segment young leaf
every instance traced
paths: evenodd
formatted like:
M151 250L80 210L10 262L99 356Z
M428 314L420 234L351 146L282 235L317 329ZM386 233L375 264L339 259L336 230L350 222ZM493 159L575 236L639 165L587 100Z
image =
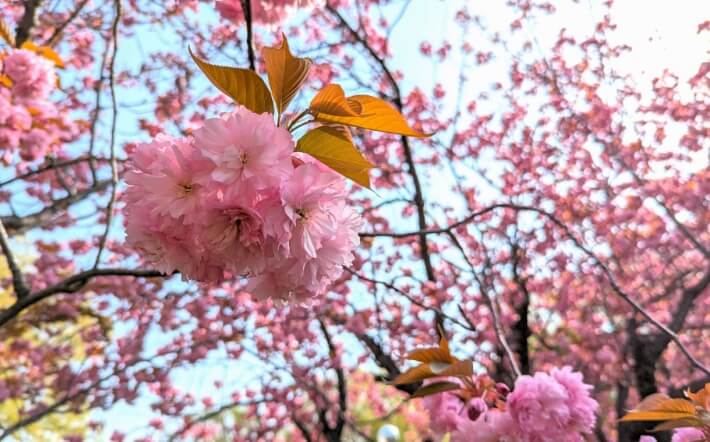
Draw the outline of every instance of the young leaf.
M375 166L365 159L355 146L344 130L334 127L322 126L307 132L297 143L296 151L307 153L334 170L364 187L370 188L368 171Z
M290 51L286 35L282 33L282 43L280 47L266 47L262 50L271 91L275 101L278 114L281 115L284 110L295 96L305 79L312 64L311 59L294 57Z
M12 87L12 80L8 77L6 75L0 74L0 85L2 85L9 88Z
M30 41L25 41L20 48L34 52L43 57L53 62L56 67L63 68L64 64L60 57L51 47L47 46L39 46L34 43Z
M9 27L0 17L0 38L6 42L6 43L12 47L15 47L15 41L14 36Z
M445 381L441 382L435 382L422 387L415 391L411 396L412 398L423 397L443 392L456 390L462 388L459 384L452 382Z
M222 92L232 98L236 103L244 106L255 113L273 113L273 101L270 93L264 81L254 72L250 70L232 67L222 66L211 64L197 56L189 49L190 55L210 81Z
M657 393L649 396L642 401L636 408L620 419L622 421L656 421L686 419L697 419L695 407L691 402L683 399L673 399L664 394Z
M344 115L326 111L329 109L315 108L311 103L311 111L314 115L317 121L341 124L376 131L396 134L415 137L426 137L430 136L414 129L409 126L405 119L395 108L385 101L375 97L364 95L355 95L347 99L347 104L358 103L361 107L360 112L356 115Z
M308 109L317 117L322 114L341 117L359 117L362 112L362 105L358 102L346 98L342 87L336 84L329 84L320 90L312 100Z

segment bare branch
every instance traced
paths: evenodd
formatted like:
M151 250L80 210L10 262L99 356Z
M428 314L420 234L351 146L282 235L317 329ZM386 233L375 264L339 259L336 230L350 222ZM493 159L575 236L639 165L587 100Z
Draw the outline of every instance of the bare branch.
M23 311L33 305L45 299L57 294L70 293L75 293L85 286L88 282L94 278L102 276L130 276L139 278L162 277L170 276L155 270L147 270L112 268L105 269L93 269L72 276L55 285L34 293L27 295L8 308L0 311L0 328L16 317Z
M2 221L0 218L0 246L5 256L8 268L9 268L12 275L13 285L17 300L21 299L28 295L30 291L25 281L22 273L15 259L9 243L9 237Z
M94 268L98 268L110 231L113 215L118 183L117 161L116 159L115 144L118 112L115 85L115 63L118 51L118 27L120 20L122 11L121 6L121 0L115 0L115 14L112 26L112 42L113 48L109 65L109 86L111 94L112 112L112 116L110 138L110 154L111 176L111 195L106 210L106 226L103 234L100 240L96 257L94 264Z

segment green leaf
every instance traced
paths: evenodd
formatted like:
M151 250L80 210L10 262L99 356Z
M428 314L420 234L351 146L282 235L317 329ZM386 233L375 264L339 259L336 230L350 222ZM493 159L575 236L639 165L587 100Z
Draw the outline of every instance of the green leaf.
M255 113L273 113L273 99L265 83L256 73L250 70L232 67L222 66L212 64L198 57L189 49L190 55L210 81L221 91L233 99L236 103L244 106Z
M366 188L370 188L369 170L375 166L365 159L353 143L346 128L341 128L325 126L321 126L306 133L297 143L296 151L307 153L337 172Z

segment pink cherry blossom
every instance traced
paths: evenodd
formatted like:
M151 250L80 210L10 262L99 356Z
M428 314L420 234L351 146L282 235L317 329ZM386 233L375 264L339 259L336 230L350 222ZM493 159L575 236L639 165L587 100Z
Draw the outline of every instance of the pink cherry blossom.
M4 69L6 74L13 82L12 89L14 94L18 96L34 99L43 99L47 97L56 84L56 75L52 63L48 60L28 50L22 49L17 49L12 51L4 58Z
M280 182L292 171L290 156L295 148L289 132L283 128L276 127L271 114L256 114L240 106L236 111L219 118L212 118L205 121L203 126L194 132L195 144L202 154L213 162L214 166L208 178L224 185L227 193L243 194L248 191L258 191L279 186Z
M681 428L675 430L672 438L672 442L699 442L707 440L703 432L697 429L693 428Z

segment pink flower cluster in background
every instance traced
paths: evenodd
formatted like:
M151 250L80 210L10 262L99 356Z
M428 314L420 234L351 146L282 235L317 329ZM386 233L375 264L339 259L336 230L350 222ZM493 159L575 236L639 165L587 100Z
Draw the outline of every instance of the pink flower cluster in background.
M32 161L43 158L53 147L58 145L65 139L69 139L76 131L76 127L56 105L48 99L57 84L57 77L53 63L29 50L21 49L12 49L0 58L0 72L11 84L0 85L0 153L4 163L9 164L12 160L14 152L18 151L22 161Z
M282 299L304 299L322 293L342 272L342 266L352 263L352 251L359 243L360 218L346 203L346 189L344 179L324 166L295 156L293 139L288 131L275 125L271 114L258 115L240 106L233 114L207 120L191 139L178 139L160 135L152 142L136 146L131 152L132 165L126 176L126 225L129 244L139 250L148 264L167 273L177 270L186 278L207 282L222 282L226 277L249 276L248 288L255 296Z
M517 379L513 390L507 397L505 410L494 409L486 410L486 404L478 397L464 404L459 397L451 393L445 393L429 397L425 400L425 404L430 413L431 427L435 434L440 435L451 433L451 441L458 442L474 440L484 442L510 441L529 442L559 441L563 442L584 441L583 435L591 433L595 424L598 404L590 395L591 386L584 383L581 374L572 371L570 367L554 368L548 373L538 372L533 376L524 375Z
M704 434L701 430L694 428L679 428L674 431L671 442L703 442L707 441L710 435ZM638 442L655 442L658 440L652 436L642 436Z
M317 3L323 3L323 1L313 0L260 0L258 1L251 1L251 12L253 21L262 24L270 24L279 23L285 19L288 15L299 8L309 7ZM244 21L244 16L241 0L216 0L216 8L222 17L236 23L240 23Z

